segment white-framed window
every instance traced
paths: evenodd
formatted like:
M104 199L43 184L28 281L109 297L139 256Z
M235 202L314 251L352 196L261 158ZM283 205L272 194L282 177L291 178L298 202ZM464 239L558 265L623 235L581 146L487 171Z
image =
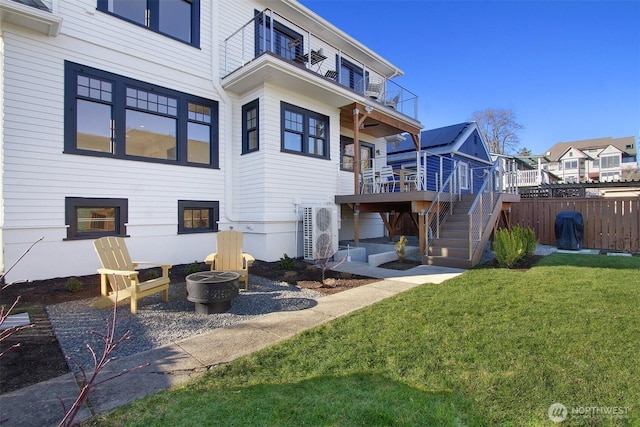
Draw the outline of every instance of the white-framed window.
M618 155L614 155L612 156L607 156L601 157L600 162L600 167L604 169L607 168L619 168L620 166L620 156Z
M458 181L461 189L465 190L469 189L469 176L468 163L464 162L459 162L458 165Z

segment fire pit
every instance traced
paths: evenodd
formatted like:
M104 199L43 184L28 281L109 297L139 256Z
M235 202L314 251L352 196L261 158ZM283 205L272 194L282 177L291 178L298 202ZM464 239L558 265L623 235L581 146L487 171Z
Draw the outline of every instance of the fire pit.
M222 313L229 310L233 299L238 296L239 292L238 283L239 275L238 273L222 271L208 271L190 274L186 278L187 299L195 304L195 312L202 314Z

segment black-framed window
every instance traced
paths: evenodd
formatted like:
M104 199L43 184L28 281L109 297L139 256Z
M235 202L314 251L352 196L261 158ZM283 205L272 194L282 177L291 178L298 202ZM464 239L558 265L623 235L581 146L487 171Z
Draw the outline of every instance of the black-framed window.
M200 36L200 0L98 0L97 5L98 10L164 35L189 44L199 48Z
M260 150L259 149L259 100L257 99L246 104L242 108L242 152L243 154Z
M218 168L218 103L213 101L66 61L65 70L65 153L99 156L193 166Z
M329 159L329 117L324 115L283 102L281 102L281 128L282 132L281 145L282 151Z
M213 232L218 231L219 211L219 201L206 201L178 200L178 234L192 233Z
M364 71L362 67L352 63L346 59L336 56L337 69L339 70L338 81L339 83L352 89L356 89L356 85L364 78Z
M255 27L255 56L258 56L266 51L272 52L286 59L293 60L303 54L303 36L280 23L274 20L275 24L271 32L271 18L263 13L256 11ZM271 42L273 32L273 47Z
M117 198L96 198L74 197L65 197L65 218L67 226L67 239L92 239L107 236L126 236L126 224L128 221L128 200Z
M352 138L341 136L341 169L347 171L353 171L355 162L355 148L354 141ZM364 170L370 167L375 156L375 148L374 144L364 142L360 141L360 171Z

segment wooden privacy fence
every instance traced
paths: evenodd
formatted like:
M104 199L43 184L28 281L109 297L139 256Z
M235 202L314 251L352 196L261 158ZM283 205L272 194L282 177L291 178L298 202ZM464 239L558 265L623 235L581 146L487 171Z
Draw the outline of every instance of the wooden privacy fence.
M533 228L540 244L556 245L554 225L557 214L562 211L573 211L581 213L584 224L584 231L583 242L585 248L614 250L630 252L640 251L640 198L537 198L523 199L518 203L513 203L511 209L511 224Z

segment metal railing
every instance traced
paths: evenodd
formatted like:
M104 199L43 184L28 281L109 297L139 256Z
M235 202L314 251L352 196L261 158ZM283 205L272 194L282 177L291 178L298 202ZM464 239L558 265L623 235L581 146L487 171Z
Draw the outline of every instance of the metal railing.
M483 234L497 203L499 202L500 198L497 194L503 191L503 181L502 179L503 173L500 160L497 160L489 170L479 191L467 214L469 223L469 260L471 260L481 241Z
M426 212L426 244L427 250L431 245L431 241L440 237L440 230L441 226L448 216L452 214L455 203L460 200L461 194L458 181L458 164L456 164L448 178L444 182L442 186L437 193L429 208Z
M298 25L270 9L265 9L224 40L224 45L221 51L220 70L221 79L249 64L258 57L268 52L313 71L335 83L347 87L361 95L412 118L417 120L418 104L418 96L372 69L340 49L328 43L308 30ZM339 64L348 64L348 68L358 70L352 75L346 73ZM354 80L359 75L361 79Z

